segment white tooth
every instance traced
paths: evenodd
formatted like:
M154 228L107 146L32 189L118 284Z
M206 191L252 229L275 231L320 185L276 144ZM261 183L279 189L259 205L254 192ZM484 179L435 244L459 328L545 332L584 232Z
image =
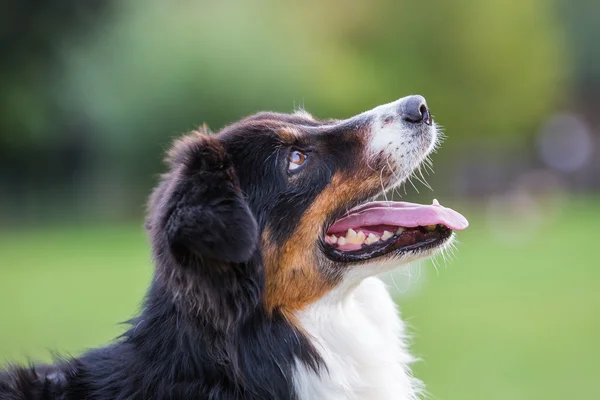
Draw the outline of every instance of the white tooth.
M386 230L384 230L383 235L381 237L382 240L386 240L390 238L395 235L393 233Z
M379 236L372 233L370 233L367 238L365 242L368 245L372 244L380 240L380 238Z
M362 244L366 238L364 232L360 231L357 233L353 229L351 233L349 229L347 236L346 237L346 243L351 244Z
M429 225L425 226L425 230L426 229L429 231L434 231L436 229L436 225Z
M351 228L347 231L347 233L345 238L345 242L348 244L359 244L357 232Z
M346 243L349 244L360 244L363 242L357 238L359 237L352 237L350 238L346 237Z
M431 203L435 206L439 206L440 204L437 199L433 199L433 203Z
M337 239L337 243L338 245L342 245L342 246L346 244L346 238L342 236Z
M338 238L333 234L332 235L328 237L330 243L333 244L337 243Z
M406 230L402 227L399 227L396 232L396 235L400 235L401 233L405 231Z
M360 241L361 243L365 241L366 240L366 236L364 232L363 231L359 231L357 235L357 237Z

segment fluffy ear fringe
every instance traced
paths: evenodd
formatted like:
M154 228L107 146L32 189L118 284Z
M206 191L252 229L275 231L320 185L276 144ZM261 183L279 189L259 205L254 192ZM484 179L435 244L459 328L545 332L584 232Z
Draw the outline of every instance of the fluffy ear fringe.
M258 245L258 231L256 222L239 188L235 173L226 151L217 138L200 131L196 131L175 142L168 154L166 162L171 168L171 172L163 176L163 180L151 198L149 219L162 220L159 224L149 221L150 230L162 229L170 249L177 258L186 257L192 254L198 257L238 263L247 262L252 256ZM167 210L163 216L156 215L161 210Z

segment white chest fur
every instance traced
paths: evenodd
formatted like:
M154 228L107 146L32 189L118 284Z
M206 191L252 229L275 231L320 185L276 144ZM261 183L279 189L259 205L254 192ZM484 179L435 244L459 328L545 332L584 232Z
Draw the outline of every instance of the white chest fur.
M299 363L294 376L294 384L301 400L349 400L358 399L381 400L417 400L421 382L411 376L409 365L413 360L404 343L404 327L395 305L383 282L379 278L371 277L363 280L351 293L342 295L338 292L334 291L297 314L298 319L322 357L327 368L322 368L318 374Z

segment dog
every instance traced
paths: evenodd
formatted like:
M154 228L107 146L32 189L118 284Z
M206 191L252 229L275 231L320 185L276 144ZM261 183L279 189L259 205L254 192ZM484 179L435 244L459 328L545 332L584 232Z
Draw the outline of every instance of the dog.
M0 400L253 399L333 400L338 399L406 400L419 398L423 386L409 371L413 360L405 342L405 330L390 294L377 275L414 260L430 256L452 243L454 232L469 225L462 215L434 201L432 205L372 201L376 196L406 181L436 147L440 135L423 96L407 96L345 120L317 120L303 110L290 114L261 112L224 128L217 135L201 129L176 140L166 156L167 171L149 198L146 224L155 263L155 272L140 315L132 321L129 330L108 346L89 351L79 357L58 360L52 365L22 367L12 366L0 374Z

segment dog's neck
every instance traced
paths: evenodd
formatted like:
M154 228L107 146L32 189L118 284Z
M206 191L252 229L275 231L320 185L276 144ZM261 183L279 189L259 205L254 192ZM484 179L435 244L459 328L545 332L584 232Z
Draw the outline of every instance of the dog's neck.
M417 399L422 384L410 374L409 364L414 360L407 350L404 340L404 327L393 301L382 281L377 278L366 278L350 293L342 296L334 291L296 315L302 327L307 333L323 360L327 371L321 371L317 374L299 364L295 376L295 385L301 399L341 399L408 400Z

